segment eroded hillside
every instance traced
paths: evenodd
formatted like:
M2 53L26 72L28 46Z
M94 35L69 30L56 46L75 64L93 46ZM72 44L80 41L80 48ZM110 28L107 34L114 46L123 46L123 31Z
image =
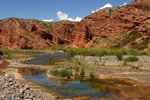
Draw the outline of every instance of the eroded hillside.
M150 46L149 47L150 41L150 1L148 0L136 0L136 2L133 2L128 5L120 7L106 8L91 14L83 19L81 22L76 22L78 23L65 21L59 22L50 22L52 23L33 20L29 20L13 18L5 19L0 21L0 42L1 48L14 48L16 49L21 48L25 49L30 48L30 49L35 48L39 48L60 44L65 44L69 45L73 47L86 47L109 48L130 48L142 50L149 50Z

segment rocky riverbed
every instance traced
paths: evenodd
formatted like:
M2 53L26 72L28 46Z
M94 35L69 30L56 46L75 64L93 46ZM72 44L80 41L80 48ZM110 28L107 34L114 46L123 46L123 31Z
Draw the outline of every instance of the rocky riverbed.
M0 100L52 100L50 96L47 96L49 95L38 90L32 88L28 85L27 85L22 81L16 78L14 75L10 74L8 74L4 73L0 75Z

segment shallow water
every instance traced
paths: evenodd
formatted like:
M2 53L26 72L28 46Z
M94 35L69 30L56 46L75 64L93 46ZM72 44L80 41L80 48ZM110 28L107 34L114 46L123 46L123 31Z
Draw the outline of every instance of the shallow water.
M57 52L53 54L41 55L36 58L30 60L25 62L25 64L29 64L42 65L47 65L49 62L50 61L57 58L64 58L68 59L69 57L66 55L68 54Z
M94 100L102 98L118 98L118 96L108 93L104 93L100 91L99 91L94 88L90 86L85 82L75 81L70 81L66 83L60 82L59 81L57 82L51 81L53 80L48 80L46 76L46 74L38 74L34 75L24 75L24 78L29 81L31 81L39 85L44 87L48 92L53 92L61 95L65 97L73 98L78 97L83 97L88 96L89 98Z
M48 80L46 74L42 71L38 69L26 68L22 69L24 68L20 69L22 70L23 77L27 80L35 83L41 86L42 86L49 92L55 93L61 95L61 97L66 98L73 98L84 97L88 97L88 100L99 100L101 98L113 98L113 100L119 98L119 96L109 93L105 92L105 93L100 90L97 89L88 84L88 82L77 80L79 81L71 80L67 82L65 82L59 81L55 82L51 80ZM68 56L64 53L53 53L55 54L46 55L42 55L34 59L31 59L31 60L24 63L28 64L44 65L48 64L48 62L56 58L68 58ZM40 73L41 72L43 73Z

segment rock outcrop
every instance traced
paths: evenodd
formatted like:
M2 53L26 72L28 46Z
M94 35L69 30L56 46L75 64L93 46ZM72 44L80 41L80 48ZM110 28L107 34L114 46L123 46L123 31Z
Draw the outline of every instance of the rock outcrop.
M131 34L136 32L139 36L133 42L132 40L133 43L130 42L123 46L124 47L125 47L129 44L137 43L135 44L140 45L142 45L138 43L144 43L142 44L146 46L144 48L140 48L141 49L149 48L148 44L150 39L149 40L150 26L150 1L148 0L137 0L137 2L132 2L131 4L124 6L120 7L106 8L91 14L81 21L82 22L77 23L71 27L68 27L68 25L63 25L58 31L57 29L55 30L59 33L63 32L65 34L70 34L71 37L75 37L73 38L71 38L72 46L81 47L90 47L94 44L98 37L101 39L96 42L96 43L101 44L101 41L106 38L110 36L111 34L126 33L127 35L131 33ZM122 40L125 37L121 37ZM146 42L145 40L146 38Z
M53 45L62 44L68 44L73 47L90 47L95 46L100 48L105 47L114 47L133 48L137 49L144 50L150 49L149 43L150 43L150 9L150 1L148 0L135 0L137 1L131 3L128 5L120 7L106 8L91 14L83 19L81 22L77 22L77 23L65 21L59 22L53 22L51 23L34 20L27 20L11 18L12 19L5 19L1 21L0 22L0 44L1 48L24 48L22 49L31 48L40 48L49 46L55 44ZM114 43L115 46L110 45L108 45L113 43L111 39L113 39L113 37L109 38L113 34L118 34L123 37L119 37L119 41ZM108 38L109 42L106 43L106 46L101 46L101 44L104 44L103 40L105 40ZM135 32L137 36L135 36L131 37L130 34L134 34ZM125 33L127 36L121 35ZM126 41L130 39L132 41ZM121 45L117 43L121 43L123 45ZM144 45L144 47L142 46L140 45Z
M52 23L48 23L36 20L29 20L14 18L9 18L0 21L0 44L1 48L16 49L30 49L41 48L46 47L51 45L60 43L61 39L62 39L53 29Z

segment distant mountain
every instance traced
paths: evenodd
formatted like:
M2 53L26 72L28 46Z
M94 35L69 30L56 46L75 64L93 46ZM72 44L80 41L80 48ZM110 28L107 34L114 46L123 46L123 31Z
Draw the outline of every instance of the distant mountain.
M21 48L24 49L28 49L41 48L53 45L61 44L65 44L69 45L73 47L85 47L108 48L130 48L142 50L150 50L150 0L136 0L136 2L133 2L128 5L120 7L106 8L91 14L84 19L80 22L61 21L59 22L46 22L35 20L20 19L16 18L11 18L5 19L0 21L0 44L1 48L12 48L17 49Z

